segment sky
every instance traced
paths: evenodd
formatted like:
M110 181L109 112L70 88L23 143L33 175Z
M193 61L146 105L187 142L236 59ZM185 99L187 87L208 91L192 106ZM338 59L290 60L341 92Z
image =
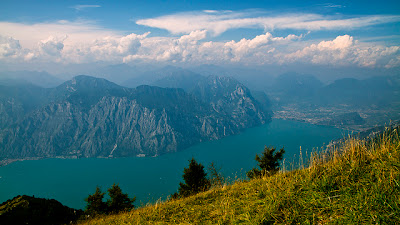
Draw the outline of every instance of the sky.
M143 64L199 65L206 64L243 66L247 67L268 66L295 67L301 65L334 68L350 68L389 70L400 68L400 3L396 1L293 1L238 1L234 0L226 1L88 1L0 0L0 68L14 70L22 69L44 70L51 65L66 68L72 65L83 65L100 64L109 65L125 63L130 65Z

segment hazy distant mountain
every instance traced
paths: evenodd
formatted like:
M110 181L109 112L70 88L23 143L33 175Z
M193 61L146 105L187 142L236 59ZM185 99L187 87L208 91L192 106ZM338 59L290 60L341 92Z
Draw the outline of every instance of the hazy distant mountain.
M196 67L190 68L190 70L196 73L206 76L212 75L217 76L228 76L234 78L247 87L252 90L264 91L268 89L272 84L274 77L269 74L263 70L256 69L247 67L223 67L210 64L204 64Z
M293 73L286 73L276 77L269 91L272 94L280 97L281 100L286 101L296 101L300 98L309 98L314 96L318 89L322 87L324 84L315 77L311 75L300 74L291 72Z
M78 76L55 88L45 89L37 87L37 91L30 93L30 88L17 90L19 95L29 94L35 98L42 99L42 92L46 94L46 99L31 110L21 112L21 116L9 123L0 133L0 160L32 157L110 157L135 156L141 154L152 156L180 150L202 141L218 139L229 135L236 134L248 127L260 125L270 120L270 112L264 110L245 87L233 79L212 77L208 78L190 93L178 88L164 88L148 86L140 86L133 89L120 86L106 80L87 76ZM20 101L19 105L24 108L27 103L19 97L9 93L9 101ZM5 115L3 120L8 120Z
M393 103L396 103L400 101L400 76L383 76L381 77L374 77L363 80L359 80L351 78L340 79L335 81L331 84L321 88L315 96L317 103L326 105L339 104L349 104L357 106L363 106L386 107Z
M165 66L164 68L158 69L147 70L143 72L139 73L138 73L133 77L121 83L122 86L129 87L136 87L140 85L150 85L162 79L172 75L189 75L194 73L192 72L178 67L170 66Z
M103 66L95 69L88 72L89 75L94 76L99 78L103 78L118 84L122 84L127 80L139 76L143 73L143 69L138 67L131 66L126 64L117 64L113 65Z
M47 88L59 86L64 81L47 73L48 72L26 71L9 71L7 72L1 72L0 75L0 84L4 83L17 82L28 82L38 86Z
M152 85L162 87L177 88L181 88L185 90L186 91L191 91L193 90L195 86L197 86L200 81L205 79L205 77L199 74L192 72L188 70L182 70L184 69L180 70L176 70L168 72L167 75L152 83L150 84Z

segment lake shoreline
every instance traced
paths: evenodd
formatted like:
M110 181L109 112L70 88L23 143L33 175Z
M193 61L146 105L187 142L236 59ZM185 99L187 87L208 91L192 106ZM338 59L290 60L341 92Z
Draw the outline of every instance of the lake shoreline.
M22 194L39 196L43 198L57 199L63 204L73 208L84 208L84 199L95 190L96 186L100 186L103 190L115 183L121 185L122 190L137 198L137 202L147 203L155 201L177 191L183 170L188 164L188 160L194 158L206 167L212 162L222 169L221 171L227 179L245 178L246 171L256 166L255 155L261 153L265 146L273 146L278 149L285 147L285 155L286 169L293 162L297 165L300 150L305 153L321 148L333 140L343 137L346 132L340 129L285 120L274 120L270 123L252 128L246 129L240 134L213 141L203 142L172 154L164 154L157 157L96 158L85 158L71 159L71 157L46 158L12 159L7 159L7 162L24 161L6 166L0 167L0 184L1 188L0 195L0 202Z
M157 156L146 156L143 154L138 154L140 155L125 157L106 157L102 156L94 157L87 157L69 156L65 156L43 157L30 157L15 159L6 159L0 160L0 167L6 166L12 163L22 161L40 160L45 159L76 159L91 158L96 159L94 158L103 159L124 158L136 158L159 157ZM303 120L298 120L290 118L285 119L283 118L273 118L269 123L273 121L280 121L278 120L287 121L292 121L306 124L318 126L323 127L333 128L350 131L349 130L333 126L317 124ZM242 133L246 131L244 130L255 128L253 127L252 127L244 129L241 133ZM190 148L200 143L187 147ZM231 136L227 136L223 138L226 138ZM180 151L185 151L185 149L184 149ZM240 135L240 133L238 134L235 135ZM333 141L337 141L335 140L330 140ZM171 153L167 153L165 154L169 154ZM264 125L259 125L261 126L265 125L263 124ZM175 153L174 151L172 154ZM217 139L220 140L222 139Z

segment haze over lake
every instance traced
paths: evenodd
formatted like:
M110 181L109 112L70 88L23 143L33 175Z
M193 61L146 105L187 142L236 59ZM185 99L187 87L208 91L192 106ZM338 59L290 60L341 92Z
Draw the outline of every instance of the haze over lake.
M255 154L261 153L265 146L274 146L278 148L284 147L286 151L285 156L286 165L290 170L289 162L298 163L299 149L301 145L303 154L309 153L314 148L319 148L330 142L330 140L341 138L346 135L346 131L334 128L284 120L273 120L271 123L249 129L238 135L227 137L221 140L201 143L180 152L162 155L158 157L106 159L50 159L16 162L0 168L0 203L19 195L32 195L36 197L53 198L70 207L83 209L85 205L84 198L95 191L97 184L105 191L114 183L119 183L123 191L128 193L132 197L137 196L136 206L149 202L153 202L160 198L165 198L177 190L184 169L188 164L188 160L193 157L207 167L211 162L215 162L217 167L221 167L225 176L231 178L244 177L246 172L256 165Z

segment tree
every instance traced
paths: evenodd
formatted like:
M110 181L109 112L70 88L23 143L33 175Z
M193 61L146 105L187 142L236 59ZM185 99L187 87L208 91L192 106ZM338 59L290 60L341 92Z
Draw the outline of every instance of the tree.
M97 186L94 194L88 196L85 200L87 203L86 209L85 212L93 215L106 213L107 211L107 206L105 202L103 202L103 198L105 194L106 193L102 193L100 187Z
M196 162L196 161L193 157L189 162L189 167L184 169L183 180L184 178L185 183L180 182L179 186L180 186L178 191L180 196L184 197L187 196L203 191L207 190L209 188L210 184L209 180L207 179L207 175L202 164Z
M258 163L259 168L261 169L254 168L251 170L247 172L247 177L251 179L263 176L269 176L274 174L279 171L279 161L283 159L283 155L285 152L284 148L280 149L279 151L275 153L275 149L274 147L270 148L269 147L265 147L260 157L257 153L255 159Z
M208 168L209 174L209 179L210 185L216 187L223 186L225 180L221 172L220 173L221 168L217 168L214 162L211 162L211 163Z
M110 198L107 202L108 204L108 211L112 213L118 213L122 211L128 211L134 208L133 202L137 199L135 197L131 199L128 196L128 194L122 193L122 191L118 184L116 186L115 182L112 187L108 189L108 191Z

